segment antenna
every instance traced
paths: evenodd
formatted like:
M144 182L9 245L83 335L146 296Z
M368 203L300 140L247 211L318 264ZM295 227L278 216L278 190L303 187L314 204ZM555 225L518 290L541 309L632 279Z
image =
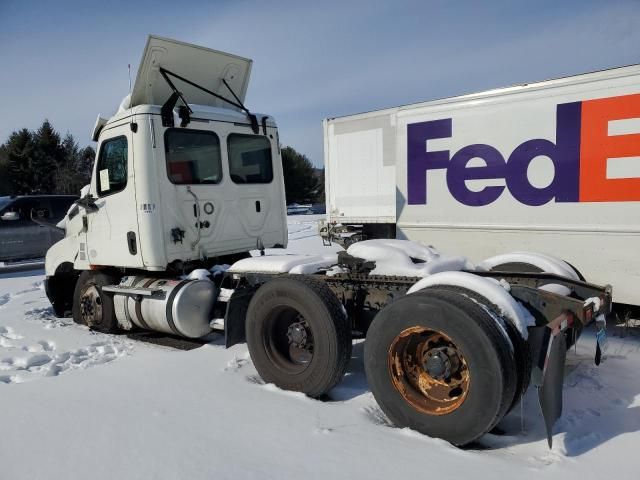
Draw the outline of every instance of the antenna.
M131 87L131 66L132 65L128 64L128 68L129 90L129 100L127 108L130 108L131 104L131 98L132 94ZM137 123L134 122L134 116L132 116L131 119L130 123L130 127L132 132L135 133L137 132Z

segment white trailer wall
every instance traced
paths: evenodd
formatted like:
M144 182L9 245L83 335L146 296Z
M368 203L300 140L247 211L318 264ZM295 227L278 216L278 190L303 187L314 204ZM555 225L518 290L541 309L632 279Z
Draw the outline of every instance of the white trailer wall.
M396 223L396 179L395 175L396 133L391 110L378 112L351 117L346 121L339 119L324 121L325 139L325 154L327 210L330 220L355 223L366 221L376 223Z
M531 250L558 256L573 264L593 283L614 285L614 301L640 305L640 185L633 187L640 177L640 66L632 66L556 80L520 86L331 120L325 126L325 141L330 191L331 220L334 212L358 214L360 221L380 222L366 205L381 205L372 197L379 192L389 195L391 190L386 182L391 175L379 167L381 160L386 165L395 164L396 198L396 217L399 237L422 241L448 253L463 254L477 262L489 256L515 250ZM554 162L542 148L521 173L513 171L512 152L525 142L540 138L556 145L558 105L582 101L574 112L582 112L580 145L574 145L580 162L580 195L572 201L560 201L555 197L535 206L510 190L505 177L519 175L533 187L543 189L551 184L558 174ZM604 158L607 179L630 179L622 189L632 196L625 201L592 200L596 195L592 188L593 156L589 150L610 148L589 140L592 131L584 125L587 100L623 97L616 108L625 112L604 125L602 144L622 142L626 148L611 148L611 159ZM425 170L408 169L407 125L451 119L451 133L443 138L418 139L425 152L445 151L444 161L439 167ZM459 150L471 145L484 145L496 150L504 162L504 175L486 175L480 179L465 179L466 168L488 166L484 159L472 156L462 169L450 173L451 159ZM471 192L479 192L488 187L503 187L496 200L481 206L470 206L457 199L452 190L463 188ZM374 127L363 129L361 125L394 125L396 135L394 155L386 148L380 157L384 143ZM414 194L421 181L426 189L426 202ZM332 169L338 158L340 167L348 176L336 176ZM357 210L354 204L356 192L364 199ZM378 164L379 172L363 171ZM413 200L409 202L409 183L413 190ZM564 169L561 155L554 159ZM351 177L357 186L350 192Z

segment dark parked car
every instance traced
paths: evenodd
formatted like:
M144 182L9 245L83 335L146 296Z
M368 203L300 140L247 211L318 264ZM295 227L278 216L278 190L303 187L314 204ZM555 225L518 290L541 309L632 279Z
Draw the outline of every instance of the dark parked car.
M309 211L310 214L325 214L326 212L326 204L324 203L317 203L312 205Z
M34 195L30 196L0 197L0 261L12 261L39 258L44 257L48 248L65 236L63 231L36 223L32 220L32 216L46 224L56 224L62 219L71 205L79 197L67 195Z

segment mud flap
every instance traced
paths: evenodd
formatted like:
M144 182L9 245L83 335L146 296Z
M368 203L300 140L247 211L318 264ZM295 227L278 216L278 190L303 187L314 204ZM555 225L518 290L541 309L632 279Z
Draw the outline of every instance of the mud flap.
M566 340L564 334L560 334L552 337L549 347L549 351L546 368L544 373L542 386L538 390L538 396L541 409L544 418L549 449L552 447L552 441L553 427L555 423L560 417L562 413L563 401L563 390L564 368L567 353Z
M567 340L563 332L554 332L549 328L545 326L530 329L528 342L533 362L533 367L531 373L531 382L538 390L538 401L544 420L544 424L547 434L547 441L550 449L553 444L553 427L562 413L562 388L564 377L564 364L567 357Z
M596 326L597 330L596 335L596 352L594 361L596 366L600 365L603 357L604 352L606 351L607 345L606 321L605 316L601 314L596 320Z
M563 390L564 368L567 351L567 341L564 333L559 332L554 336L551 329L545 326L531 329L529 340L533 360L532 383L538 388L538 398L545 425L549 449L552 446L553 425L561 417L563 402Z
M225 345L227 349L236 344L246 342L246 337L245 320L248 307L251 299L257 289L255 286L246 288L236 289L229 300L225 316Z

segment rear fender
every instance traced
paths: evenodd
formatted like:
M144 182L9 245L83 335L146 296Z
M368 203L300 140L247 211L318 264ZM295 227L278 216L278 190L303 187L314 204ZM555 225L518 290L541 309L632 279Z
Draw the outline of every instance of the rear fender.
M259 287L253 285L236 288L227 305L224 324L225 334L225 345L227 349L236 344L246 342L246 333L245 322L247 310L250 302L253 296Z
M488 258L478 264L479 269L489 270L501 264L514 263L521 263L530 264L538 268L544 272L563 276L575 280L581 280L574 270L569 264L558 258L548 255L535 252L530 252L523 251L519 252L513 252L499 255Z
M74 266L78 252L79 244L77 236L73 236L69 237L65 237L50 247L46 254L45 261L45 273L47 277L54 276L61 266L67 262Z
M513 297L496 279L486 278L467 272L459 272L454 271L437 273L424 278L415 283L407 292L409 294L431 286L445 285L461 287L472 291L486 298L500 308L500 313L517 329L523 339L527 340L528 332L528 327L535 325L535 319L528 310L517 302Z

